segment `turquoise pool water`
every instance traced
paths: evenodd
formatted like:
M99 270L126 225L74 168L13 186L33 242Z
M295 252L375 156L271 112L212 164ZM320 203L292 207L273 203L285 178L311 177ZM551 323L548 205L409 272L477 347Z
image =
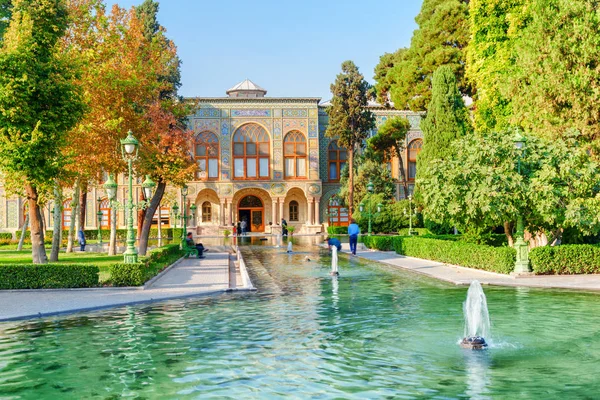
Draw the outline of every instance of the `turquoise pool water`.
M293 256L265 245L243 247L257 293L151 304L69 316L0 324L0 399L20 399L97 398L101 399L282 398L434 398L443 399L466 398L598 398L600 369L599 296L595 294L508 288L485 288L492 322L492 348L482 352L462 350L457 344L463 332L462 305L468 290L364 261L340 257L340 279L329 277L329 252L315 248L296 246Z

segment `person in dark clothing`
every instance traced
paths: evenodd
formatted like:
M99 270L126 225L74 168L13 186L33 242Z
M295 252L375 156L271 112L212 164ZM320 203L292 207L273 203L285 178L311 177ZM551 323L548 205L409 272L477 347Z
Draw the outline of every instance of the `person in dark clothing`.
M84 252L85 250L86 242L85 235L83 229L80 229L78 232L78 241L80 245L80 251Z
M203 253L209 250L205 249L202 243L194 243L192 235L192 231L187 234L186 241L188 247L194 247L197 249L198 253L198 258L204 258Z
M328 247L330 251L332 246L338 247L337 248L337 250L340 251L342 250L342 246L340 240L336 238L332 238L326 237L325 240L328 244Z
M239 236L243 235L242 234L241 222L239 220L237 223L237 235Z
M287 236L288 234L287 226L288 226L286 221L283 217L281 221L282 229L282 236Z

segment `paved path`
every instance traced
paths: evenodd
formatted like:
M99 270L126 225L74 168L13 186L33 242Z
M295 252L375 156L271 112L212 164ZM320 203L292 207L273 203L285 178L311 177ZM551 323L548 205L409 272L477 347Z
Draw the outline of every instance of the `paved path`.
M525 287L572 289L581 290L600 291L600 275L545 275L516 277L495 273L445 264L438 262L399 255L393 251L387 252L365 249L357 251L357 256L415 272L438 279L459 285L469 285L473 280L477 280L486 285ZM345 245L344 251L350 250Z
M205 259L183 259L146 288L111 288L51 290L0 291L0 321L38 317L70 312L90 310L139 303L219 293L233 289L245 290L239 286L230 287L230 274L229 253L218 253L208 252Z

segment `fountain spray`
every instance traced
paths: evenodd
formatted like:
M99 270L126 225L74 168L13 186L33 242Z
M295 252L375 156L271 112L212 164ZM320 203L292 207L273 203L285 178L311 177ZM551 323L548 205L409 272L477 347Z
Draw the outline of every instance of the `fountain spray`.
M331 271L330 275L335 276L339 276L338 265L338 259L337 248L336 246L332 246L332 254Z
M460 344L463 348L479 350L488 347L485 337L489 338L490 330L490 322L486 298L481 285L476 279L471 284L469 288L466 301L463 304L463 309L465 321L464 337Z

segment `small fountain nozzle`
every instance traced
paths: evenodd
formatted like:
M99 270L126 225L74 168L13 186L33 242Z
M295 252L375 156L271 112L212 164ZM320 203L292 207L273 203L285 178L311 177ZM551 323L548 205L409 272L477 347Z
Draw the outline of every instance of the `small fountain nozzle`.
M488 345L483 337L477 336L473 336L475 337L464 337L460 344L461 348L476 350L481 350L487 348Z

